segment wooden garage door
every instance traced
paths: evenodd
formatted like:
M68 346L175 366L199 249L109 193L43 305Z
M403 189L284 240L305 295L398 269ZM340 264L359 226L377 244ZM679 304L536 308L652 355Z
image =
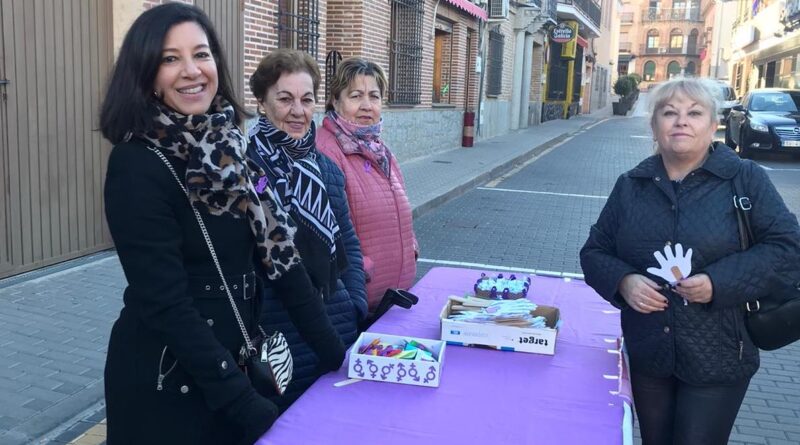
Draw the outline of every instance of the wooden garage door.
M105 80L113 62L110 1L101 0L0 0L0 78L9 80L7 84L0 87L0 145L3 179L0 212L0 278L58 262L110 247L111 243L105 224L102 196L102 188L109 146L98 131L98 108Z
M196 0L195 5L205 11L214 25L223 48L230 72L235 93L239 99L243 101L244 93L244 55L243 48L244 44L243 1L219 0Z

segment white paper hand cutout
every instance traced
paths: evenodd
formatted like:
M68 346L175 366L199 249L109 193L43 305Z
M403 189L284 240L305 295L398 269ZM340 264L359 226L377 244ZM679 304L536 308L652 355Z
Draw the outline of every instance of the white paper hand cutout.
M674 254L670 245L666 245L664 249L664 255L659 251L654 252L654 255L659 264L660 268L651 267L647 269L648 273L662 278L672 285L678 282L678 281L691 275L691 267L692 250L690 247L684 256L683 246L679 243L674 245L675 250Z

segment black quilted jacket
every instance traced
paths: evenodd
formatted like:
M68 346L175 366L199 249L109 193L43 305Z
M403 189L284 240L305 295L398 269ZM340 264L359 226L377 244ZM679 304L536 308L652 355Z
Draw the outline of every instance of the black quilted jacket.
M776 288L777 277L774 270L786 264L797 264L800 259L800 231L796 218L787 208L765 172L756 163L741 160L731 149L721 144L715 144L704 165L692 172L678 185L670 181L659 155L651 156L634 168L620 176L596 224L591 227L590 234L580 254L586 282L603 297L621 310L621 321L633 372L657 377L676 376L684 381L695 384L724 384L751 377L759 367L758 349L751 342L744 326L744 303L766 295ZM643 315L629 307L618 292L618 286L625 274L640 273L662 284L664 280L646 273L647 267L659 267L653 253L675 242L693 250L692 274L707 273L713 284L713 299L709 304L685 304L681 296L670 291L661 291L669 300L668 310ZM753 205L751 220L757 243L745 252L740 250L731 178L738 173L742 175Z

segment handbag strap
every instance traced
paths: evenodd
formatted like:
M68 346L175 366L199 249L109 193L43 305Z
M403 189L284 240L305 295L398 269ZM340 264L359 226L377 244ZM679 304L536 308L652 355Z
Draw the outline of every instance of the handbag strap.
M737 173L732 180L734 191L733 200L736 211L739 229L740 241L742 250L746 250L754 243L755 239L752 229L749 214L752 208L752 203L750 199L746 194L744 185L742 181L741 173Z
M208 232L200 214L196 207L192 204L190 199L189 204L193 211L197 220L211 256L218 272L238 324L240 328L249 354L257 353L248 334L241 316L221 268L220 264ZM167 167L188 199L189 195L188 191L180 179L175 170L164 154L154 147L148 147L149 150L156 154Z
M736 211L741 250L747 250L756 241L753 233L749 215L752 208L752 203L750 199L746 194L740 169L731 181L734 189L733 201ZM760 308L760 304L758 300L755 301L755 308L751 308L750 302L745 303L745 307L748 312L757 312Z

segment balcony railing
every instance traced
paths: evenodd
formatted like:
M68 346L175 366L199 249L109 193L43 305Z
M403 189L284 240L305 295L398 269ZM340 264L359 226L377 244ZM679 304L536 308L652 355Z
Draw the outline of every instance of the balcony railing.
M574 7L584 13L595 26L599 26L601 18L601 10L599 6L592 0L558 0L558 3L575 6Z
M619 52L621 52L630 53L632 49L632 42L619 42Z
M643 43L639 49L639 53L643 55L669 55L698 56L699 54L698 48L694 45L688 45L687 48L675 48L666 46L654 47L649 47ZM622 51L622 44L626 42L620 42L620 51Z
M621 23L624 24L632 24L633 22L634 17L634 13L632 12L621 13Z
M643 11L642 18L642 22L663 21L702 21L699 8L685 8L669 9L647 8Z
M546 7L545 14L553 20L553 22L557 22L557 8L558 0L542 0Z

